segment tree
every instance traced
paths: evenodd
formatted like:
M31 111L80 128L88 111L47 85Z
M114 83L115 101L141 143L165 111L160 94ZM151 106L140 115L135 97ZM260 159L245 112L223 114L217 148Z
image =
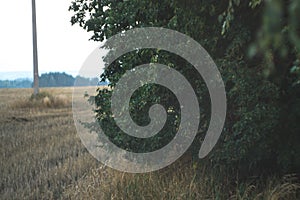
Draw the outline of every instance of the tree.
M277 171L294 172L300 169L300 152L299 145L294 141L299 141L300 126L297 122L300 116L299 63L299 26L297 22L300 9L299 1L272 0L264 2L260 0L250 0L246 1L234 0L223 1L173 0L152 1L140 0L123 1L105 0L95 1L75 0L69 8L75 13L71 20L72 24L78 24L86 30L93 33L92 40L101 41L123 31L138 27L163 27L179 31L191 37L200 43L209 53L217 63L225 82L228 100L228 114L222 137L214 151L207 159L218 166L224 163L230 167L235 166L239 169L246 169L258 172L262 169L271 169L267 166L278 166ZM202 121L194 148L198 149L209 122L210 110L209 98L202 80L185 61L178 57L169 53L155 49L144 49L128 53L106 68L102 76L103 80L109 80L112 87L116 84L124 72L141 63L157 62L173 67L188 77L192 77L190 82L194 84L194 90L203 97L198 99L202 108L206 109L201 115ZM138 108L137 111L131 111L132 117L139 124L147 124L148 116L142 115L138 110L146 110L150 107L142 99L146 99L151 103L156 103L168 99L177 105L170 92L162 93L160 88L148 85L136 92L132 99L132 108ZM117 145L128 144L123 147L133 151L142 151L155 149L168 142L172 135L162 139L156 138L144 143L121 134L120 130L114 126L105 126L110 137ZM100 90L96 99L98 119L101 124L114 124L110 109L111 90ZM174 120L173 124L168 124L169 128L173 129L179 121ZM170 116L176 118L178 113Z

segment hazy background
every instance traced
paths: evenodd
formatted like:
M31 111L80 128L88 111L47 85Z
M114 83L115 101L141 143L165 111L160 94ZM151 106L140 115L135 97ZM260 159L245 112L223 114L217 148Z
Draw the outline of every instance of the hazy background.
M36 0L37 22L38 51L39 63L39 74L47 72L65 72L75 76L88 55L100 44L93 41L89 41L91 34L86 32L81 28L77 26L71 26L70 20L72 13L67 11L71 0L56 0L48 1ZM2 26L0 33L0 79L32 78L33 59L32 58L32 25L31 0L15 0L13 1L2 1L0 15Z

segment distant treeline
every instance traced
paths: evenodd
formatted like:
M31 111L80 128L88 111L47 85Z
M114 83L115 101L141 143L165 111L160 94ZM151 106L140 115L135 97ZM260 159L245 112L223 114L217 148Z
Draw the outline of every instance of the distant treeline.
M0 88L28 88L32 87L32 81L28 79L17 79L15 80L0 80Z
M39 78L39 86L42 87L64 87L73 86L76 79L76 86L84 86L103 85L108 84L104 82L100 82L98 78L87 78L79 76L75 78L72 76L63 72L64 73L56 72L49 72L51 73L46 73L41 75ZM0 80L0 88L31 88L33 83L32 80L26 79L17 79L15 80Z

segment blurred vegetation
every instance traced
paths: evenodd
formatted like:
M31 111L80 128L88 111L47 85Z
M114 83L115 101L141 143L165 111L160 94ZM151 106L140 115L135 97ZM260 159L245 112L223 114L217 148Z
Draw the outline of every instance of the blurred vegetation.
M107 82L105 82L99 83L99 78L95 77L96 78L90 78L79 76L79 75L74 78L72 75L67 74L64 72L51 72L47 73L43 73L39 78L39 86L42 87L69 87L74 86L75 80L76 82L76 86L88 86L103 85L107 85ZM24 79L20 78L21 79L9 80L0 80L0 88L32 88L33 83L32 80L28 79Z
M74 77L63 72L64 73L56 72L52 72L48 73L45 73L40 76L39 81L39 86L42 87L60 87L73 86L74 84L75 79Z
M128 1L102 0L73 0L70 10L74 12L71 22L79 25L92 34L91 40L101 41L123 31L139 27L163 27L175 30L190 36L202 45L216 62L226 86L228 109L226 123L220 139L215 149L205 160L213 169L220 170L224 168L235 173L239 172L240 176L261 175L267 173L299 173L300 165L300 68L300 0L294 0L229 0L223 1L209 0L205 1L193 0L132 0ZM105 68L102 79L109 80L112 88L126 71L139 64L153 62L161 63L173 67L188 77L199 97L200 107L205 110L201 113L201 122L199 132L191 150L196 157L209 122L210 111L208 102L209 96L201 77L197 76L189 64L176 56L163 51L144 49L128 53L120 58L115 62ZM132 118L139 124L147 124L148 116L139 110L146 110L150 106L144 102L162 103L169 99L175 104L174 108L176 112L176 102L170 92L163 92L155 85L142 87L131 99L131 107L139 109L131 111ZM128 138L115 126L106 126L110 139L117 144L129 144L123 147L133 151L148 151L161 145L171 138L154 138L149 141L141 142L136 139ZM112 90L100 90L96 99L98 120L103 124L114 124L110 109L110 99ZM179 121L175 120L168 126L171 132ZM178 119L175 115L179 116L179 112L168 116Z
M32 87L32 81L28 79L17 79L15 80L0 80L0 88L28 88Z
M79 76L74 77L64 72L63 73L59 72L52 72L48 73L42 74L39 80L39 83L40 87L63 87L74 86L75 80L77 86L93 86L98 84L99 80L98 78L90 78ZM104 85L106 84L105 82Z

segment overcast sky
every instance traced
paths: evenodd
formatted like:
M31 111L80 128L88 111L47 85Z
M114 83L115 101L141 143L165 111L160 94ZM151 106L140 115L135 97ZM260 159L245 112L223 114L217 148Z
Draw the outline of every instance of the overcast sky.
M36 0L37 18L38 51L39 63L39 71L78 71L87 57L100 43L89 40L91 33L88 33L77 25L71 26L70 19L72 14L68 10L71 0L53 0L49 1L41 0ZM32 29L31 0L2 0L1 5L0 17L1 21L0 42L0 72L11 71L32 71L33 66L32 55Z

